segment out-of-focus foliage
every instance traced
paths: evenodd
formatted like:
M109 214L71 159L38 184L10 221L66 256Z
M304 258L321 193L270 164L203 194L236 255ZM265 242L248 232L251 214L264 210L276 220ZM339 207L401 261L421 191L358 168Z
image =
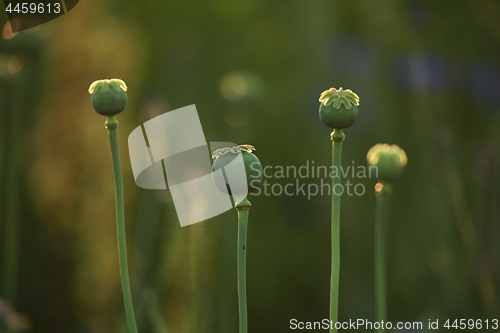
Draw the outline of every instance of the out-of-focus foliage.
M118 116L125 187L127 231L134 297L140 332L209 333L237 332L236 273L236 211L232 211L193 226L180 228L169 192L141 190L134 184L126 140L132 129L158 114L196 103L207 140L253 144L268 175L274 175L277 166L331 165L330 132L318 119L319 93L335 86L353 90L361 98L357 122L345 131L344 166L364 166L367 150L379 141L401 146L410 160L396 186L389 219L388 297L390 321L459 318L498 318L500 314L500 166L500 4L492 0L462 3L451 1L272 1L250 0L169 1L87 0L59 19L16 35L10 41L35 37L42 45L34 56L27 49L10 49L4 40L0 48L1 101L1 134L10 127L9 89L19 81L23 90L19 172L20 256L15 309L35 332L124 332L123 307L119 281L111 162L103 119L93 111L87 89L92 81L115 76L128 82L128 108ZM248 293L250 330L263 333L289 331L289 320L318 321L328 317L330 265L330 199L325 193L308 199L307 195L252 196L248 240ZM363 318L374 321L373 262L374 180L347 178L366 187L365 195L342 198L340 320ZM4 243L7 153L10 145L7 135L1 135L0 238ZM296 183L296 179L267 178L269 194L275 184ZM298 178L299 184L321 184L320 177Z

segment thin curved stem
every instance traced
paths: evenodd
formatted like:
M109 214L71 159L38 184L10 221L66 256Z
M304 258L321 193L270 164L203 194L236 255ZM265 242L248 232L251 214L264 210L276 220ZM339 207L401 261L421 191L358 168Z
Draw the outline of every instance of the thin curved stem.
M375 236L375 279L376 301L376 321L378 322L387 321L387 304L386 295L387 291L386 284L387 240L388 208L389 204L390 190L382 189L383 190L377 193L376 202ZM385 329L380 328L376 330L379 333L384 333Z
M336 333L335 323L338 321L339 280L340 276L340 209L341 195L344 190L337 189L337 185L341 184L341 158L343 141L345 137L342 130L334 129L331 136L332 142L332 162L334 170L334 175L332 179L332 211L331 220L332 224L331 229L332 238L331 247L332 256L330 301L330 332Z
M249 209L251 207L237 207L238 215L238 260L237 264L238 268L238 292L239 314L239 333L247 333L248 322L247 321L247 305L246 282L246 262L247 232Z
M126 244L125 223L123 186L121 166L119 151L117 130L118 122L114 116L109 116L105 126L108 130L112 159L115 185L116 207L117 234L120 272L127 321L130 333L138 333L134 312L129 277Z

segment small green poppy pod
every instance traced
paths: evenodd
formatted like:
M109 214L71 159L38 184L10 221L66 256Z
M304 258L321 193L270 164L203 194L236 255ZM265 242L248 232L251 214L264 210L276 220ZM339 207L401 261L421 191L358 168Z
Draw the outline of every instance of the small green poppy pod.
M262 166L260 161L257 156L251 152L256 149L250 145L240 145L231 148L227 147L215 150L212 155L214 162L212 168L212 178L217 188L223 193L236 196L241 196L255 191L260 187L262 180ZM238 179L229 186L227 173L229 164L241 154L245 170L246 179ZM216 171L222 168L225 174L221 173L216 173Z
M123 111L127 103L127 87L124 81L119 79L107 79L103 80L98 80L92 83L89 88L89 92L92 96L91 101L93 107L97 113L106 116L113 116Z
M341 87L339 89L331 88L322 93L319 99L321 103L319 111L319 115L322 122L327 126L333 129L343 129L352 126L358 115L359 97L349 89L345 90Z
M401 174L408 161L407 156L403 149L396 145L382 144L376 144L367 152L367 159L369 166L377 166L377 172L373 174L378 179L391 181L397 179Z

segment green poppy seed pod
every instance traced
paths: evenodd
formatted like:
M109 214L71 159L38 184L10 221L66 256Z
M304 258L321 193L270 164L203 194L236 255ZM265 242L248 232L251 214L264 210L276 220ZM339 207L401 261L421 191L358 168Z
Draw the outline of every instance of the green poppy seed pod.
M352 126L358 115L359 97L349 89L345 90L341 87L338 89L332 88L323 92L319 99L321 103L319 111L319 115L322 122L327 126L333 129L343 129Z
M251 152L256 149L250 145L240 145L232 148L228 147L215 150L212 155L214 161L212 169L212 174L213 180L217 188L223 193L231 195L239 196L256 191L260 187L262 180L262 166L260 161L257 156ZM225 167L224 171L227 172L227 166L241 153L245 169L246 179L241 180L241 183L232 183L228 188L227 178L223 174L214 172Z
M378 179L391 181L397 179L401 174L408 161L407 156L403 149L396 145L382 144L376 144L367 152L367 159L369 166L377 166L377 172L372 174Z
M106 79L104 80L98 80L92 83L89 88L89 92L92 96L91 101L93 107L97 113L106 116L113 116L118 114L123 111L127 103L127 87L124 81L117 79Z

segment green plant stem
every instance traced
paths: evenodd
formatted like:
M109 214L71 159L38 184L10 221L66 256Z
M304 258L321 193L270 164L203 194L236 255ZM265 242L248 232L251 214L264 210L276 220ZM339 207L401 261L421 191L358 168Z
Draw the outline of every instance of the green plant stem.
M114 116L109 116L106 125L108 132L112 157L115 186L116 206L116 212L117 230L119 259L120 273L127 321L130 333L138 333L134 312L129 278L126 245L125 222L123 184L117 132L118 122Z
M246 259L247 237L247 231L249 210L251 205L249 201L246 198L242 201L237 203L235 206L238 212L238 260L237 264L238 268L238 292L239 314L239 333L247 333L248 326L247 313L246 275Z
M375 232L375 279L376 301L376 322L387 321L387 304L386 295L387 291L386 286L387 238L388 210L390 196L392 191L391 186L387 184L385 184L380 192L376 192L376 209ZM376 332L384 333L385 329L380 328Z
M340 277L340 212L341 192L336 191L336 185L341 184L341 163L342 147L345 136L342 129L334 129L331 135L332 143L332 159L334 169L337 171L337 176L332 177L332 217L331 215L332 224L331 228L332 238L331 246L332 252L331 282L330 297L330 322L334 327L330 326L330 332L338 332L334 325L338 320L339 279Z

